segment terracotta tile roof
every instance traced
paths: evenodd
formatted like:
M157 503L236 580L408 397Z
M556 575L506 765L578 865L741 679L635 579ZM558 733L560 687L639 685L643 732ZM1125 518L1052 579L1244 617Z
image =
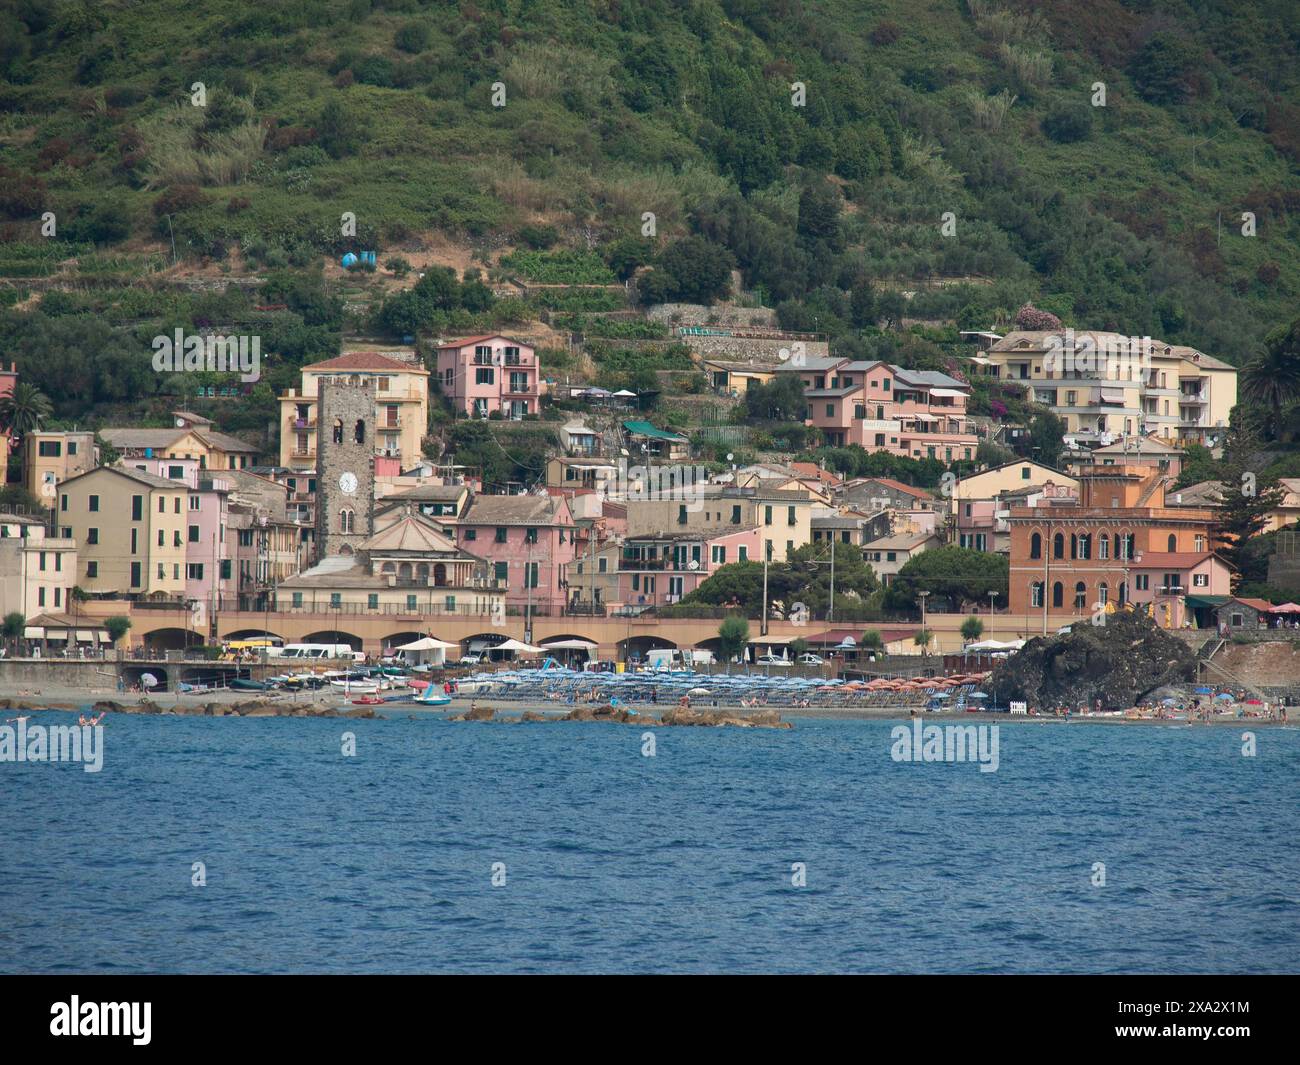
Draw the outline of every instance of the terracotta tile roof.
M306 371L335 370L355 370L372 369L427 373L428 371L411 363L405 362L377 352L356 351L346 353L324 361L307 365L301 368Z

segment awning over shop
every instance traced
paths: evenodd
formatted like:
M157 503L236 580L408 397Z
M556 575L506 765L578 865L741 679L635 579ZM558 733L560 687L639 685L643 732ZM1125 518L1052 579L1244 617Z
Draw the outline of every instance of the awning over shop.
M38 626L27 626L24 631L24 639L45 639L45 631L44 627Z
M94 642L94 635L91 630L79 629L76 632L76 638L78 642Z

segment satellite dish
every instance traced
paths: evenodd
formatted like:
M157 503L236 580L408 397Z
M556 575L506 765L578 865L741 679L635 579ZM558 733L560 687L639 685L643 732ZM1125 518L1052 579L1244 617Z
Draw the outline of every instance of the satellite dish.
M184 419L178 416L175 420L175 426L178 428L184 428L186 423Z
M698 570L700 566L700 561L692 559L688 562L687 567L689 570L694 571Z

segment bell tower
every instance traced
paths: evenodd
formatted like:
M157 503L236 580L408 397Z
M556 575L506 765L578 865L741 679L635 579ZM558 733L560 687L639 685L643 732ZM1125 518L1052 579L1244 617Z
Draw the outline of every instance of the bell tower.
M319 386L317 406L317 426L316 561L328 555L352 555L373 533L374 496L375 409L372 388L368 381L322 381Z

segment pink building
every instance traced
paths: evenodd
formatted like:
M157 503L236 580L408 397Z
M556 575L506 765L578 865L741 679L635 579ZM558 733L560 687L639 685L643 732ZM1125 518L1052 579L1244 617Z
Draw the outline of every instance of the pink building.
M567 598L567 566L575 557L576 526L567 502L563 497L527 495L500 496L478 494L461 517L455 521L456 543L463 550L488 562L492 568L491 577L505 585L507 608L522 608L530 603L533 610L559 613Z
M721 567L730 563L761 560L762 542L759 527L745 529L708 529L627 537L624 541L619 561L618 588L620 602L631 607L661 606L678 602Z
M828 358L804 360L803 365L782 365L781 372L798 372L804 384L807 404L805 423L821 429L826 443L833 446L859 445L869 451L885 451L913 459L932 458L947 462L974 459L978 441L967 425L968 385L938 371L915 371L882 362Z
M1128 567L1132 580L1131 601L1140 607L1145 607L1158 624L1166 628L1181 628L1189 624L1190 616L1185 596L1229 596L1232 570L1228 563L1215 553L1206 551L1139 552Z
M437 357L437 379L444 395L448 397L456 409L475 417L487 417L494 411L514 420L539 412L541 387L538 361L533 347L520 341L500 335L485 335L455 340L439 346Z
M238 601L238 583L233 560L237 552L235 537L226 535L229 524L229 495L233 485L213 471L201 468L198 459L155 458L125 459L122 464L166 479L184 482L190 489L187 506L186 565L185 597L197 603L202 603L209 619L217 609L234 607Z

